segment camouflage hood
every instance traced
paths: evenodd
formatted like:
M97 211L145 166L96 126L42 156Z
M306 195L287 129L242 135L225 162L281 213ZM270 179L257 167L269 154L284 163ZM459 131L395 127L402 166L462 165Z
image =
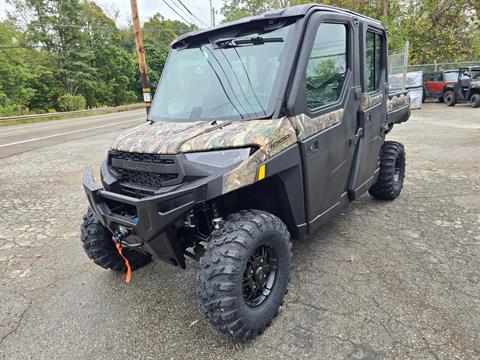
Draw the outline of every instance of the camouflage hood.
M113 150L142 153L172 154L249 146L254 146L258 148L251 156L240 163L233 169L223 175L223 193L229 192L257 181L258 169L264 162L295 143L341 122L343 115L343 108L312 118L302 114L294 117L288 118L240 121L194 122L162 122L146 123L131 129L120 135L112 146Z
M295 141L295 133L289 122L285 118L273 120L227 121L218 121L214 123L206 122L161 122L145 123L126 131L119 136L110 148L115 150L142 153L175 154L177 153L235 147L241 147L251 145L263 147L280 132L287 131L292 137L290 143Z

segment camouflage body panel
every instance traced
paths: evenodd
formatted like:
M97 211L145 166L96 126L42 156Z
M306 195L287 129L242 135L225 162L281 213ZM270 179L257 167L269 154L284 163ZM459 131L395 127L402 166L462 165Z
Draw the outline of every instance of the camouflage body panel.
M254 144L262 146L251 156L239 164L235 169L224 175L223 182L223 194L254 183L257 179L258 170L261 164L270 158L297 142L297 138L295 130L287 117L275 120L263 120L249 121L242 126L247 130L244 135L239 134L232 136L230 141L234 141L241 142L243 137L245 145Z
M299 115L289 118L297 134L298 141L301 141L321 131L338 123L340 123L343 117L343 109L340 109L312 118L304 114Z
M123 133L118 137L112 145L110 149L121 151L141 153L174 154L178 153L178 149L184 142L209 130L212 126L207 122L158 122L150 123L146 122Z
M407 93L406 95L402 93L388 99L386 104L386 108L387 112L391 112L405 106L410 106L410 100L411 102L410 95Z
M471 88L473 89L480 88L480 81L472 81L470 85Z
M364 111L376 105L380 104L383 100L383 94L371 95L367 93L361 93L360 105L359 109L360 111Z
M204 132L184 141L178 149L178 152L184 152L202 151L219 149L245 147L246 146L254 146L259 147L259 151L264 149L270 156L277 153L283 149L281 145L287 144L288 146L296 141L295 131L286 118L270 120L272 119L259 120L239 121L231 122L224 126L208 132ZM290 135L286 141L271 149L265 148L286 135Z
M171 154L250 146L259 148L255 153L232 170L224 175L222 193L226 193L244 186L252 184L257 180L258 168L264 161L297 142L296 131L287 117L274 119L226 122L217 121L214 126L207 122L162 122L146 123L126 131L118 137L111 147L114 150L141 153Z

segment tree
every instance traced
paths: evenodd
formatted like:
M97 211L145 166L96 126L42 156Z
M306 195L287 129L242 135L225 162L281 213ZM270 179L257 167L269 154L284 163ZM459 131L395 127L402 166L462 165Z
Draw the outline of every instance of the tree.
M59 99L78 99L73 96L82 96L89 108L105 105L117 105L138 100L140 92L136 93L136 83L135 56L133 48L122 48L126 33L119 30L113 20L94 2L75 0L11 0L17 12L16 19L27 19L23 26L25 30L22 35L25 45L42 46L28 64L29 84L35 89L28 105L29 109L46 109L54 107L58 110L66 107L59 103Z
M27 107L28 103L35 93L35 90L29 85L32 77L26 64L28 57L28 49L22 48L21 45L23 38L22 34L18 29L13 22L7 20L0 23L0 114L6 114L18 112L23 112Z
M430 63L434 61L458 61L471 59L480 56L479 31L480 1L475 0L337 0L323 0L322 4L346 8L381 20L389 28L389 50L400 52L406 40L410 41L410 63ZM222 9L222 13L227 21L234 20L241 17L255 15L274 8L281 7L281 2L272 0L263 2L256 0L225 0ZM308 0L293 0L290 5L295 5L312 2Z
M279 8L286 7L289 1L270 0L266 1L256 0L231 0L229 1L225 1L221 9L221 13L225 18L226 21L231 21L236 20L243 17L249 16L256 15L275 8Z
M146 52L146 56L150 79L151 85L155 89L166 61L170 48L170 43L177 37L187 32L195 30L197 28L192 25L188 25L179 21L166 19L156 12L149 20L145 22L143 31L144 37L144 44Z

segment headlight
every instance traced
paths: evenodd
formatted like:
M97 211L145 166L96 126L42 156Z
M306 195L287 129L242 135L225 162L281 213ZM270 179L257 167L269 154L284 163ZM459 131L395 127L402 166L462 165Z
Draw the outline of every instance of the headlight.
M185 155L187 160L193 162L200 164L222 168L230 166L240 162L246 159L250 156L251 148L239 148L237 149L228 149L217 151L196 152L192 153L186 153Z

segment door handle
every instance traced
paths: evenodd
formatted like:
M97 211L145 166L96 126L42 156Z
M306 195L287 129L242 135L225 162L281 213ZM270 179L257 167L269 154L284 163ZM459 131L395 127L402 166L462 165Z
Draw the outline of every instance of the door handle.
M314 140L314 141L308 144L307 147L307 156L309 156L318 151L319 151L319 142L318 140Z
M363 134L363 128L359 128L356 134L348 139L348 142L349 146L356 145L358 143L359 139Z

